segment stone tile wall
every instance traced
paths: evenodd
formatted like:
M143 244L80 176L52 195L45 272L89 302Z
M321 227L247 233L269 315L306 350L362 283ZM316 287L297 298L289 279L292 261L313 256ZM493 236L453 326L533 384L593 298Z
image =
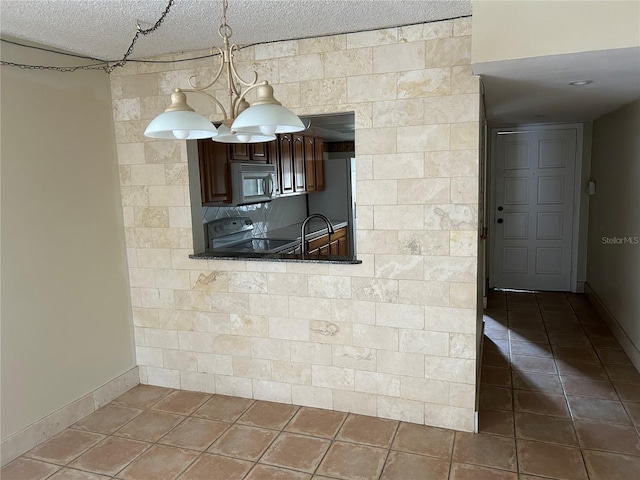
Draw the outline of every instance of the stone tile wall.
M274 86L277 99L300 115L355 111L358 215L357 234L359 265L347 265L191 260L192 245L186 148L184 142L152 141L141 136L148 122L169 104L169 93L176 87L186 87L193 74L199 83L208 82L217 67L209 59L169 64L130 64L111 77L138 361L143 383L327 408L464 430L472 430L475 399L479 106L478 82L470 71L470 18L375 31L261 45L241 50L237 60L241 73L254 69ZM212 101L190 94L188 102L202 114L219 115Z

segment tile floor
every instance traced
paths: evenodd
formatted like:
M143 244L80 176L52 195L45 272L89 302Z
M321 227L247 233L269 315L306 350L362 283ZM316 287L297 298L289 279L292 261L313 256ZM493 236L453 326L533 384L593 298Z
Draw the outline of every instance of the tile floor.
M640 478L640 376L584 296L570 294L491 293L486 318L479 435L331 411L141 385L7 465L0 473L2 479L98 480L112 478L126 480L226 480L345 479L514 480L555 479L626 480Z

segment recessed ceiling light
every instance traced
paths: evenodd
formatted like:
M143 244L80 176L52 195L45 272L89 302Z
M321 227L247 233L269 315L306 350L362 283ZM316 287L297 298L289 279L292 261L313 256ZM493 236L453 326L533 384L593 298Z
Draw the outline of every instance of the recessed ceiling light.
M582 86L587 85L593 83L593 80L579 80L577 81L573 81L569 83L569 85L574 86Z

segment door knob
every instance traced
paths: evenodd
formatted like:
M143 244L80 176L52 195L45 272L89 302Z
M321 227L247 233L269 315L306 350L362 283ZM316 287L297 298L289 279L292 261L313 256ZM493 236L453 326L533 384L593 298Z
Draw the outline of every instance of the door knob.
M503 207L502 206L498 206L497 210L499 211L503 211Z
M498 218L497 221L497 223L502 224L504 220L502 218Z

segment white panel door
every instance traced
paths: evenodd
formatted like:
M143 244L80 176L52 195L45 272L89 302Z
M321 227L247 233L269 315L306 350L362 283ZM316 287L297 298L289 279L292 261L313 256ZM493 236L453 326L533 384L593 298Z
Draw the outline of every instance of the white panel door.
M493 265L495 287L534 290L571 291L573 209L577 135L574 129L500 133L497 135L494 183L493 233L494 237Z

